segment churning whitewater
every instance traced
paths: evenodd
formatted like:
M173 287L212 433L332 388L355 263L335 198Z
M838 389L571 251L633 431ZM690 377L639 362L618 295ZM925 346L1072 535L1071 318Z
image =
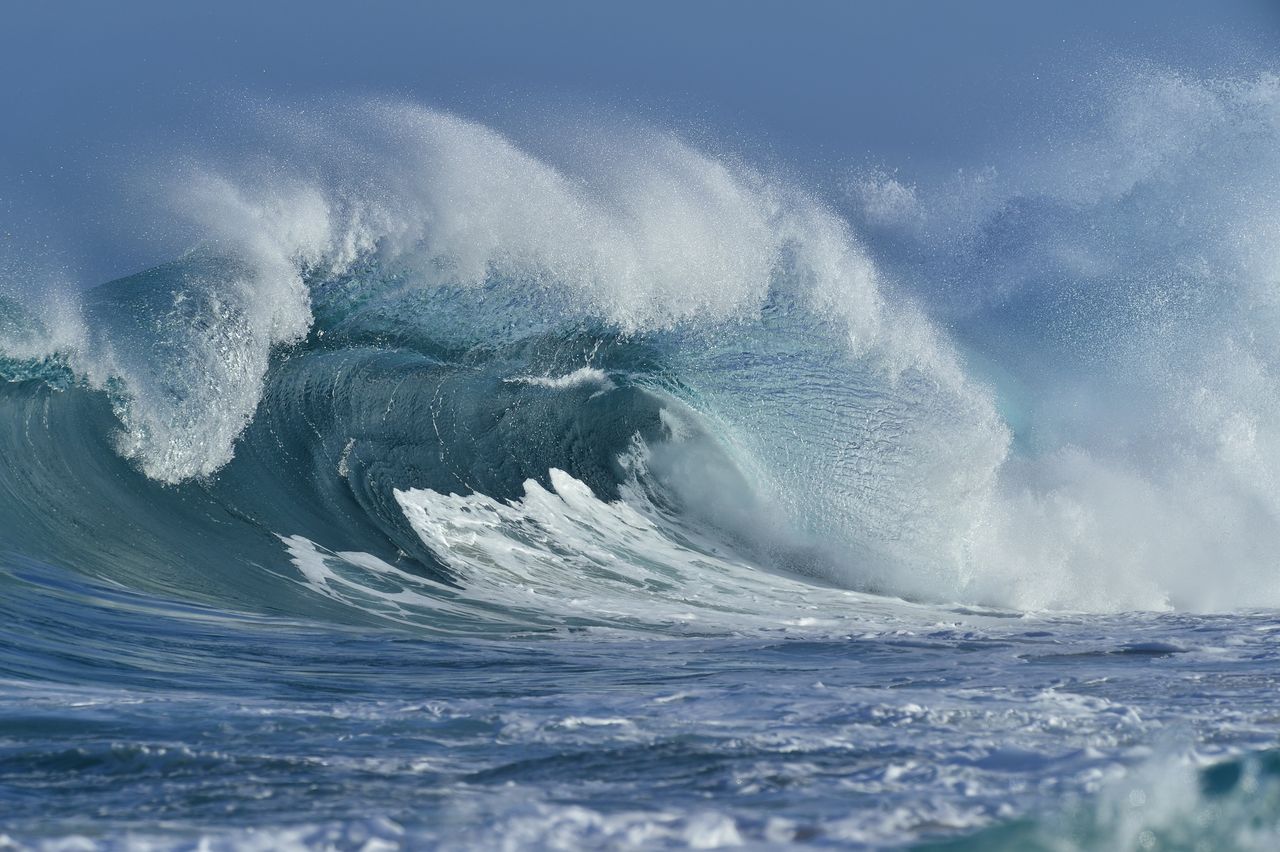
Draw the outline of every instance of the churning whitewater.
M388 99L254 110L243 122L261 156L177 155L151 175L165 189L137 217L184 235L190 250L155 267L75 294L49 287L0 290L0 576L5 610L0 784L63 799L14 798L0 848L394 846L908 845L933 841L989 848L1086 848L1156 843L1264 849L1277 838L1273 707L1280 525L1280 77L1203 78L1139 67L1091 90L1066 133L1050 127L1006 161L913 181L887 163L854 168L834 191L668 131L617 120L517 139L460 116Z

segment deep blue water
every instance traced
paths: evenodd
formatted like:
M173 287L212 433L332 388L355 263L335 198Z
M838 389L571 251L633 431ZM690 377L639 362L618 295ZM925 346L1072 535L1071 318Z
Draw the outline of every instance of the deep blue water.
M780 628L752 635L653 639L589 634L495 640L433 639L407 631L345 628L288 618L241 615L93 584L54 568L13 560L6 566L1 762L7 840L12 845L58 848L72 836L102 846L383 848L392 847L772 846L875 847L972 836L973 848L1138 848L1145 830L1164 848L1263 848L1274 836L1276 794L1274 743L1275 621L1267 616L992 617L945 610L900 612L843 634L815 636ZM1186 748L1214 768L1200 773L1165 754ZM1227 756L1261 749L1263 763L1232 763ZM1037 823L1012 822L1027 812L1045 814Z

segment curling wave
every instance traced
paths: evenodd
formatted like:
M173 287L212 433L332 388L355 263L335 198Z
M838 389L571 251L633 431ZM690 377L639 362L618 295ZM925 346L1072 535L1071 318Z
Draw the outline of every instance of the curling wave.
M724 611L761 624L832 585L861 592L1027 608L1214 608L1280 604L1273 557L1280 540L1272 315L1280 95L1275 79L1200 82L1149 70L1099 94L1088 131L1064 149L1047 144L1036 161L923 186L882 171L858 173L844 214L781 177L655 131L615 128L540 153L470 121L409 105L371 101L320 119L278 112L257 127L269 164L194 167L176 175L167 204L199 236L199 246L174 262L89 290L70 307L0 303L1 546L122 582L254 609L472 626L686 625ZM1169 198L1193 199L1170 214Z

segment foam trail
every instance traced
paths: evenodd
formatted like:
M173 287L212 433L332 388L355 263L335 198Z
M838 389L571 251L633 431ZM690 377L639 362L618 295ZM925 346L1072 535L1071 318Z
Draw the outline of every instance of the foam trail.
M602 390L613 390L616 386L602 370L590 367L582 367L565 375L552 377L546 376L534 376L518 377L507 381L516 382L553 389L563 389L586 385L596 387Z

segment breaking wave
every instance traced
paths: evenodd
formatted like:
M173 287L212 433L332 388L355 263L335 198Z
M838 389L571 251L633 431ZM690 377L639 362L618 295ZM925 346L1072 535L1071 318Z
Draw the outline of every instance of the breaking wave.
M1029 609L1215 609L1280 605L1274 554L1280 552L1279 364L1280 79L1199 80L1143 68L1084 97L1071 135L1050 131L1005 163L930 182L880 168L858 170L835 201L777 174L654 129L608 127L539 147L455 116L388 100L354 103L339 111L276 110L253 119L260 159L187 165L172 171L163 207L196 244L177 260L62 300L0 299L0 547L131 585L250 609L407 623L431 629L626 627L719 630L856 618L884 596Z

